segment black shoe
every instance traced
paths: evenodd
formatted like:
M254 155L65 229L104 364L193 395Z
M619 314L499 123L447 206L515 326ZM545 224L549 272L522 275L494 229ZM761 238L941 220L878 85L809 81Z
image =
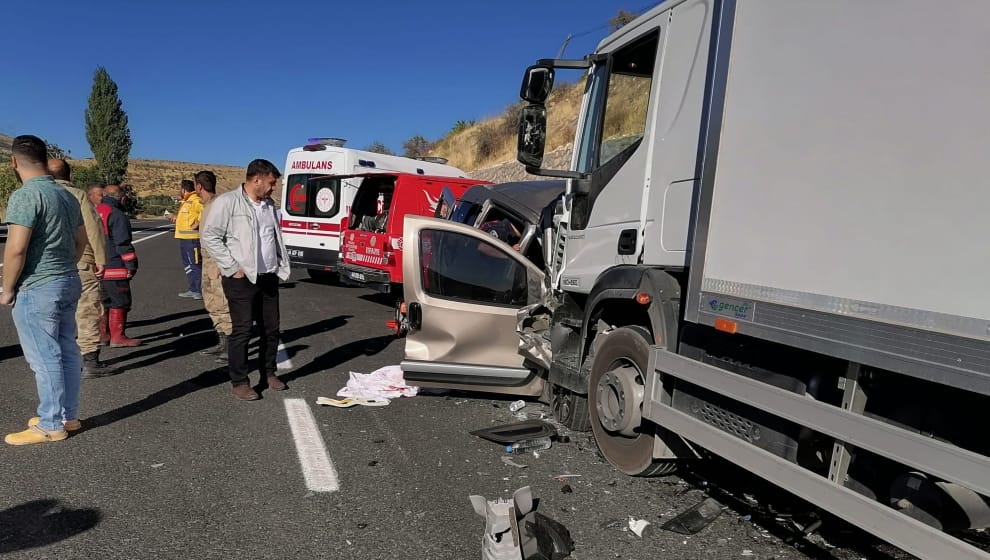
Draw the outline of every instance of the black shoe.
M83 359L82 377L85 379L99 378L111 376L120 373L120 371L99 360L99 350L82 355Z
M218 356L223 355L225 356L227 352L227 335L222 333L218 333L218 344L215 346L206 350L201 351L201 354L206 355L216 355Z

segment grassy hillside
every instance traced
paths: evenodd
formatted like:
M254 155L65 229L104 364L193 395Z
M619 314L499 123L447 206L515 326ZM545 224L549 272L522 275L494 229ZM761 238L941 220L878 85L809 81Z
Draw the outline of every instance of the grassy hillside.
M244 180L244 168L231 166L159 160L130 159L128 169L128 182L132 184L140 196L163 195L176 195L182 179L192 179L195 173L202 170L211 170L218 176L218 191L225 191L237 186ZM69 160L73 166L92 166L95 162L91 159Z

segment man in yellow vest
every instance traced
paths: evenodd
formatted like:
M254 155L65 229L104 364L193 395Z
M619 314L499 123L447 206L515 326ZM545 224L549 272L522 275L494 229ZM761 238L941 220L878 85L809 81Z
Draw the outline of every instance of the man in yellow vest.
M175 225L175 238L179 240L181 256L188 284L188 291L177 294L181 297L202 300L202 265L199 228L203 205L199 196L195 191L195 186L192 180L182 180L181 187L182 202L176 215L170 219Z

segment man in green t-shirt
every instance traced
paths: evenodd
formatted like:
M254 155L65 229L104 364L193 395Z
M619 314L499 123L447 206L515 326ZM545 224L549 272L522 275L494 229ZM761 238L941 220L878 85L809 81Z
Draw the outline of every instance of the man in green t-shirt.
M6 435L7 444L20 445L64 440L70 431L79 430L78 407L82 362L76 339L75 311L82 291L77 264L88 244L79 203L63 188L54 181L47 168L47 145L37 136L24 135L13 139L11 164L23 185L10 196L7 208L8 235L5 247L0 305L10 307L24 356L35 375L39 396L38 416L29 420L27 430Z

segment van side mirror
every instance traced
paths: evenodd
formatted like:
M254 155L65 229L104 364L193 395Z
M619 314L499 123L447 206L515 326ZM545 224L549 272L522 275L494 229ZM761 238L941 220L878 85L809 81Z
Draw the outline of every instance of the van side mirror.
M520 97L527 102L535 104L544 104L548 98L553 86L554 78L554 70L550 67L539 65L529 66L525 72L520 92Z
M517 160L528 168L541 168L543 162L546 138L547 110L543 105L531 104L522 109L519 120L518 129L517 152Z

